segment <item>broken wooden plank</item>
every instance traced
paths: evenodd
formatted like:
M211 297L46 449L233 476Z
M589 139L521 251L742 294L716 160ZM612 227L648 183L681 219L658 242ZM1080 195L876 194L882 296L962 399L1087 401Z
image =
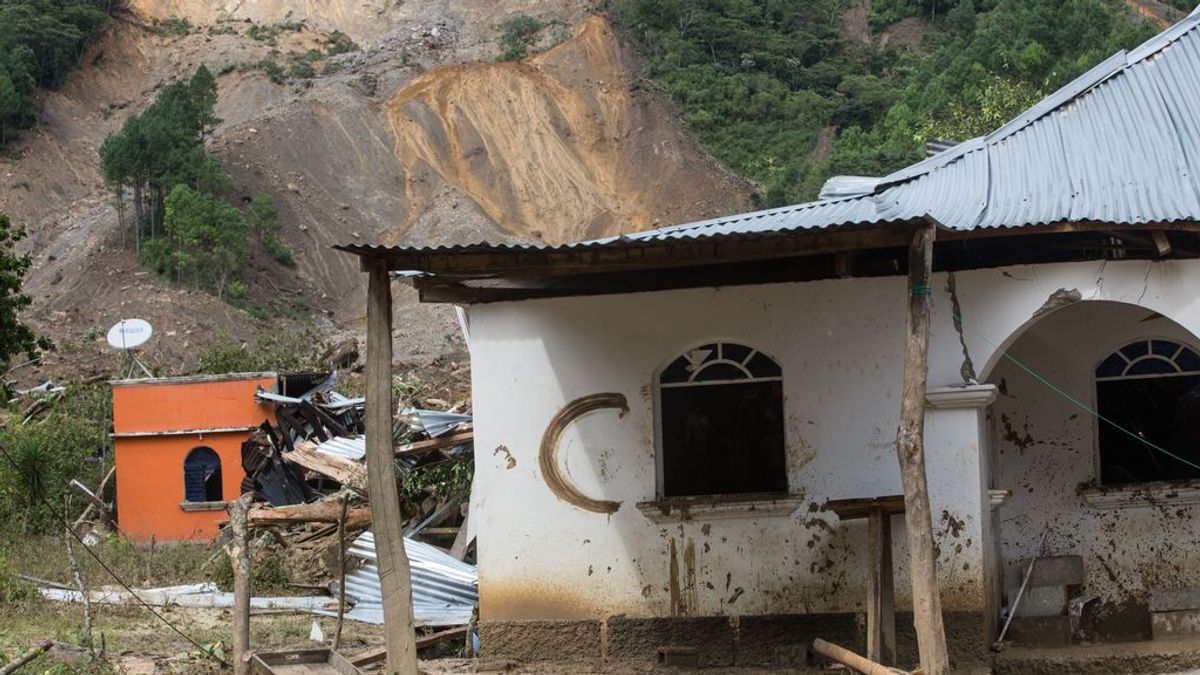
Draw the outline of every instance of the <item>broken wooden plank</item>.
M100 512L102 521L107 524L112 520L111 510L107 504L89 489L77 480L73 479L69 481L68 486L75 492L81 496Z
M259 505L251 506L249 510L249 526L259 528L266 528L272 526L315 522L337 524L340 513L340 504L336 501L324 501L312 503L278 507ZM346 527L350 529L360 529L369 526L371 522L371 509L363 507L350 509L346 521Z
M933 245L936 230L935 223L931 222L914 234L908 253L908 305L906 349L900 420L898 427L896 445L905 500L905 514L910 563L914 619L922 670L927 675L943 675L949 671L949 661L940 602L936 564L936 558L926 472L924 446L924 427L928 369L929 326Z
M423 649L445 641L462 638L466 636L469 630L469 626L460 626L416 638L416 645L418 649ZM355 666L360 667L383 661L386 657L386 647L378 647L366 651L349 660Z
M293 450L281 455L287 461L330 478L347 487L361 494L367 494L367 470L364 465L339 456L318 452L316 444L310 441L304 441L295 445Z
M115 463L106 474L100 483L95 493L98 496L103 495L108 484L115 475ZM95 506L93 502L89 500L84 512L73 523L72 528L77 530L78 527L87 520Z
M411 456L425 454L438 450L447 449L457 446L473 443L474 431L461 431L435 438L419 441L397 446L394 451L396 456Z

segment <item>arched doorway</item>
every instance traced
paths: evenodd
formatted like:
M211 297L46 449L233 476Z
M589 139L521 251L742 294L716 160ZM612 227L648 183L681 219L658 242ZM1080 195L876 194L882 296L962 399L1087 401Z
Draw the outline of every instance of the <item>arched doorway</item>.
M989 413L992 487L1012 493L995 512L998 554L1003 572L1002 606L1010 606L1029 557L1056 555L1062 582L1021 600L1026 612L1041 612L1042 624L1071 629L1065 606L1070 597L1093 597L1088 614L1094 617L1097 636L1115 639L1149 637L1150 619L1147 604L1151 591L1200 586L1200 564L1189 563L1200 554L1200 540L1191 535L1200 523L1200 480L1200 338L1172 319L1138 305L1108 301L1078 301L1041 316L1023 329L986 377L1000 392Z

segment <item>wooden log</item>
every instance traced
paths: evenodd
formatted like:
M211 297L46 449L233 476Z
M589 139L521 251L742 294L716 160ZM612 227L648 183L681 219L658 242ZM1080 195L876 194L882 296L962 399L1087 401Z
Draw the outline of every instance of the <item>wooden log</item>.
M232 531L232 539L229 549L234 577L233 636L233 646L232 657L235 675L247 675L250 671L248 657L250 653L250 625L251 577L249 548L248 513L250 501L254 496L251 492L228 504L229 519Z
M316 444L310 441L305 441L296 445L294 449L281 455L287 461L330 478L347 487L361 494L367 494L367 469L362 464L337 456L316 451Z
M914 234L908 253L908 305L906 351L900 421L897 436L897 452L905 500L905 519L910 561L914 622L922 670L927 675L942 675L950 669L939 597L935 548L928 491L923 441L927 376L932 257L935 226L931 223Z
M905 672L876 663L836 644L830 643L818 638L813 641L813 651L836 661L866 675L897 675Z
M386 672L390 674L417 675L417 654L412 607L410 570L401 534L403 521L396 482L393 440L392 343L392 302L389 274L383 261L365 261L368 271L366 398L365 422L366 428L366 454L372 521L384 615L384 629L387 658Z
M2 668L0 668L0 675L9 675L15 672L35 659L41 654L49 650L54 644L54 640L46 640L35 647L27 651L19 657Z
M395 447L395 456L408 456L426 454L434 451L451 448L473 442L474 433L472 429L467 431L461 431L435 438L418 441Z
M340 503L335 501L324 501L312 503L278 507L255 505L248 509L248 522L251 527L264 528L281 525L316 522L335 524L339 522L340 510ZM349 529L368 527L371 522L371 509L364 508L349 509L346 522Z

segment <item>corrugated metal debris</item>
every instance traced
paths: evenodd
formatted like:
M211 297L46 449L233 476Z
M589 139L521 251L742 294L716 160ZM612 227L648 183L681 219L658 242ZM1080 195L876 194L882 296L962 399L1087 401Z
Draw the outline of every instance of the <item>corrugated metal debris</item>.
M460 561L427 544L406 537L405 548L409 560L415 625L432 627L463 625L469 623L478 601L478 574L475 566ZM382 598L372 532L363 532L349 550L350 554L364 561L363 565L347 576L346 587L347 598L354 603L354 608L345 615L348 619L375 624L383 624Z
M120 587L105 587L88 591L88 599L92 604L130 605L143 603L161 607L172 606L194 608L218 608L233 607L234 593L220 591L214 583L207 582L156 588L138 589L132 593ZM279 597L251 597L251 607L255 609L288 609L304 611L324 611L337 608L337 600L328 596L283 596ZM39 594L45 599L62 602L82 602L82 595L80 591L49 587L39 587Z

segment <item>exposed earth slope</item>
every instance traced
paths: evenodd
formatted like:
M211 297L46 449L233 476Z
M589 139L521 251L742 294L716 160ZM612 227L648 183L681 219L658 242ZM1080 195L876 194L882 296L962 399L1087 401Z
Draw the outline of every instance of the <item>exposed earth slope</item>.
M361 328L362 278L355 260L330 248L336 242L375 240L409 245L521 239L558 243L713 215L745 207L751 186L716 167L683 129L669 107L636 80L636 62L603 18L587 15L572 2L346 2L139 0L95 42L65 86L42 97L42 123L0 161L0 209L31 231L25 244L35 259L26 287L36 300L28 320L58 341L61 352L31 378L54 373L55 363L94 370L113 364L101 334L117 318L139 315L159 329L149 357L169 373L187 366L201 347L224 333L244 340L263 330L292 330L311 317L327 332ZM283 240L295 253L296 269L283 268L260 253L245 274L255 305L292 318L264 321L201 292L174 288L140 267L97 167L96 148L128 115L147 106L161 85L189 74L202 62L218 75L220 123L208 148L232 175L239 198L266 190L279 204ZM397 358L421 361L444 351L457 328L448 309L416 305L407 289L399 288ZM326 73L277 83L248 65L321 47L330 30L347 32L363 49L324 60ZM543 52L522 62L496 62L498 24L504 17L523 12L545 18L551 26L540 38ZM302 21L302 29L281 31L275 47L249 37L249 27ZM184 36L151 29L154 22L181 17L192 25Z

